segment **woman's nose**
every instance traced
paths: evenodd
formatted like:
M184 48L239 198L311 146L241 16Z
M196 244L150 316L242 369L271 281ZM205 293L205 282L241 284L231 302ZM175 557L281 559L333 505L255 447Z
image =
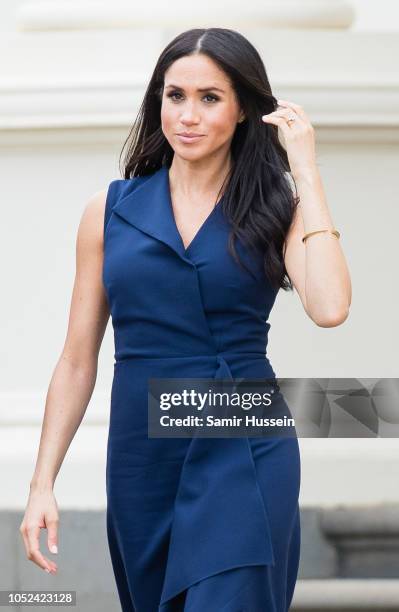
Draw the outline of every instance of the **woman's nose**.
M187 105L182 113L181 118L182 121L195 122L199 121L199 115L194 105Z

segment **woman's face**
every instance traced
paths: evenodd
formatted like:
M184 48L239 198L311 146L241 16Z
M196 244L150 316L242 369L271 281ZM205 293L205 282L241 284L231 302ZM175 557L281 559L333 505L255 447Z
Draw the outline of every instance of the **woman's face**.
M228 150L235 131L238 120L244 117L240 110L235 93L226 74L206 55L200 54L180 58L173 63L165 73L161 112L161 121L163 133L176 154L187 160L194 161ZM190 139L179 136L183 132L202 135L197 138Z

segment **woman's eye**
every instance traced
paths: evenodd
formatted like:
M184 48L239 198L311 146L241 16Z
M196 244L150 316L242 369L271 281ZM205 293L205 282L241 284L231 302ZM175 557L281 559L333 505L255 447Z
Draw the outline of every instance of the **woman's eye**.
M175 99L174 96L180 96L182 95L178 92L173 92L169 94L168 93L168 97L174 99ZM217 101L218 99L217 97L211 94L207 94L203 97L206 98L210 98L213 100Z
M206 97L211 98L216 101L217 100L219 99L215 96L211 94L206 94L205 98Z

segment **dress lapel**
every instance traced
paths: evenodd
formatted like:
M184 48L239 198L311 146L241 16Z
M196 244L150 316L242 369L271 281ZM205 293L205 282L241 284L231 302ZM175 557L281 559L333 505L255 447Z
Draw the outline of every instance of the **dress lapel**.
M168 168L164 166L148 177L139 177L139 184L113 206L112 211L139 230L169 246L183 259L191 263L185 254L184 245L176 226L171 205L170 198Z

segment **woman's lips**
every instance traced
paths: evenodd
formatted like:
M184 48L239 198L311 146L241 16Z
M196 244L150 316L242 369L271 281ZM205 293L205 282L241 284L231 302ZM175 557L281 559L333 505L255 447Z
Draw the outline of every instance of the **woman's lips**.
M199 141L203 136L204 135L194 136L184 136L180 134L176 134L180 141L184 143L191 143Z

